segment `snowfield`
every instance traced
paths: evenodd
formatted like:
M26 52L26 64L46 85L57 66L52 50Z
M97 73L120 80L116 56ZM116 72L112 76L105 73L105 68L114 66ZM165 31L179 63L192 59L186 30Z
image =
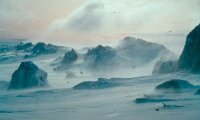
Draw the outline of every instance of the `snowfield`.
M27 119L50 120L59 119L63 120L67 119L74 120L120 120L124 119L129 120L177 120L179 119L184 120L199 120L200 116L200 95L196 95L195 92L200 88L196 87L186 92L168 94L155 90L156 86L172 79L186 80L191 84L195 86L200 85L200 74L187 74L179 73L175 74L157 75L128 78L114 78L100 79L100 81L111 84L111 87L102 88L98 82L98 78L78 75L79 77L71 79L65 79L66 74L54 72L50 64L58 54L53 54L51 55L45 55L41 57L30 58L36 65L48 73L48 79L50 87L46 88L11 91L6 91L5 87L0 89L0 119L5 120L18 120ZM17 63L0 64L1 81L7 81L8 83L11 79L11 75L18 67L20 62L15 62ZM89 88L86 90L82 89L78 90L73 88L75 85L80 84L85 81L89 81L96 84L91 87L91 84L83 86ZM168 107L163 107L163 102ZM2 84L9 85L4 82Z
M163 74L151 75L154 65L160 59L156 58L144 66L128 69L119 68L116 73L110 74L111 77L100 78L87 71L87 66L83 69L79 68L80 64L84 61L81 55L81 51L77 50L79 59L72 64L70 62L70 70L57 71L55 70L57 63L63 60L63 56L69 51L71 51L71 48L53 53L37 54L37 56L24 59L24 55L28 54L24 51L18 51L12 50L0 53L1 58L0 65L0 71L1 75L0 80L0 120L21 120L25 119L34 120L67 120L65 119L74 120L200 120L200 97L199 93L200 85L200 74L181 73ZM48 74L47 78L45 77L48 81L49 86L44 88L37 88L18 90L7 90L11 80L11 75L17 70L21 63L22 62L31 61L39 68L43 70ZM32 78L39 80L41 76L37 76ZM26 77L21 76L24 80ZM102 67L106 68L107 66Z

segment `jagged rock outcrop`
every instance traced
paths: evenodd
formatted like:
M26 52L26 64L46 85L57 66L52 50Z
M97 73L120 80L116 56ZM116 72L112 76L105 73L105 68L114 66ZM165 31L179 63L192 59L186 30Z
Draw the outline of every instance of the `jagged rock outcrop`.
M32 49L25 49L25 52L32 52L30 55L26 55L25 54L24 59L28 58L35 57L42 54L47 54L56 53L59 49L60 51L62 47L61 46L57 46L50 44L46 45L45 43L41 42L37 43Z
M160 91L167 93L178 93L183 91L184 90L195 88L196 87L188 82L188 81L176 79L172 79L172 80L167 81L155 87L155 90Z
M30 42L28 43L23 44L25 43L21 43L16 46L17 50L24 50L33 46L34 45Z
M67 52L67 54L66 52L63 60L62 63L69 64L75 62L78 58L78 54L77 53L73 48L72 50Z
M43 70L37 67L33 62L29 61L27 62L22 62L17 70L12 74L12 78L10 84L8 88L8 90L15 89L24 89L36 87L45 87L49 86L49 84L47 78L47 73Z
M188 35L186 41L183 52L182 53L178 62L179 71L180 70L187 72L200 73L200 24L194 28Z
M42 42L37 43L35 46L34 46L32 50L34 52L32 53L37 53L40 49L41 48L46 46L46 44Z
M156 68L153 70L153 74L156 73L165 73L182 72L199 73L200 73L200 24L194 28L187 36L185 45L182 53L177 63L173 62L167 62L157 63L154 68ZM161 69L158 70L158 65Z
M153 69L152 75L153 74L168 74L174 72L176 72L177 66L177 61L158 61L155 65Z
M87 57L91 56L95 56L99 55L104 52L110 50L112 50L112 48L108 46L106 46L98 45L97 47L90 49L89 48L85 56L87 60Z

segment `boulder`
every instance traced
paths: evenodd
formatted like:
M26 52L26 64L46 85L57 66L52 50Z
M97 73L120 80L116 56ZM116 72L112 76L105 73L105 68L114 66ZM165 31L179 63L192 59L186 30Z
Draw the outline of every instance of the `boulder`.
M167 81L155 87L155 90L164 92L169 93L179 93L184 91L182 90L185 90L194 88L196 87L188 82L188 81L176 79L172 79L172 80Z
M36 66L33 62L29 61L27 62L22 62L17 70L12 74L12 78L10 84L8 88L8 90L15 89L24 89L38 87L45 87L49 86L49 84L47 78L47 73L43 70Z

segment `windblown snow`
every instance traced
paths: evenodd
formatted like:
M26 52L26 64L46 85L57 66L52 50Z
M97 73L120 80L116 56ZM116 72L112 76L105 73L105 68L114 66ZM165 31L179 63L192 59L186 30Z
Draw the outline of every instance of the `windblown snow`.
M1 75L0 82L0 119L5 120L20 120L24 119L35 120L52 120L56 119L60 120L64 120L68 119L73 120L158 120L199 120L200 116L200 91L200 74L184 73L178 72L170 73L174 62L169 62L162 66L158 65L154 67L154 65L164 61L178 61L178 56L162 45L156 43L152 43L139 39L131 37L126 37L115 47L99 45L93 48L88 48L86 52L81 49L74 49L40 42L35 45L31 43L21 43L17 45L0 45L0 71ZM168 67L163 73L169 72L161 75L159 71L155 71L156 74L152 75L153 68L159 68Z

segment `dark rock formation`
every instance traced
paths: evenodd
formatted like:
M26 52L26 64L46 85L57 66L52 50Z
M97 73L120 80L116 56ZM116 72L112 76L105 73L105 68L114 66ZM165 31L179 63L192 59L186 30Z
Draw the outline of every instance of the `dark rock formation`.
M42 42L37 43L35 46L34 46L32 50L34 54L35 53L38 52L40 49L41 48L46 46L46 44Z
M104 52L112 49L111 47L107 46L103 47L105 46L99 45L95 48L89 49L88 50L85 56L88 57L88 56L99 55Z
M10 84L8 88L8 90L13 89L24 89L36 87L44 87L49 86L47 78L47 73L41 69L36 66L33 62L29 61L27 62L22 62L17 70L12 74L12 78Z
M17 50L24 50L33 46L33 45L30 41L29 43L25 43L24 45L24 43L20 43L20 44L16 46Z
M200 71L200 24L194 28L188 35L187 37L185 46L183 51L178 62L179 70L181 70L187 72L199 73Z
M78 55L74 49L70 50L72 51L68 51L67 54L66 52L64 58L62 62L68 64L75 62L78 58Z
M178 93L183 91L183 90L195 88L195 86L191 84L187 81L183 80L174 79L167 81L155 87L155 90L161 91L167 93Z
M157 63L154 68L157 68L159 66L164 66L162 67L161 67L160 71L156 69L152 72L155 73L164 73L181 72L199 73L200 73L200 24L194 28L188 35L186 39L186 42L182 53L177 63L173 62L169 63L171 62L164 63L166 62L161 63ZM172 68L170 69L169 70L169 65Z

